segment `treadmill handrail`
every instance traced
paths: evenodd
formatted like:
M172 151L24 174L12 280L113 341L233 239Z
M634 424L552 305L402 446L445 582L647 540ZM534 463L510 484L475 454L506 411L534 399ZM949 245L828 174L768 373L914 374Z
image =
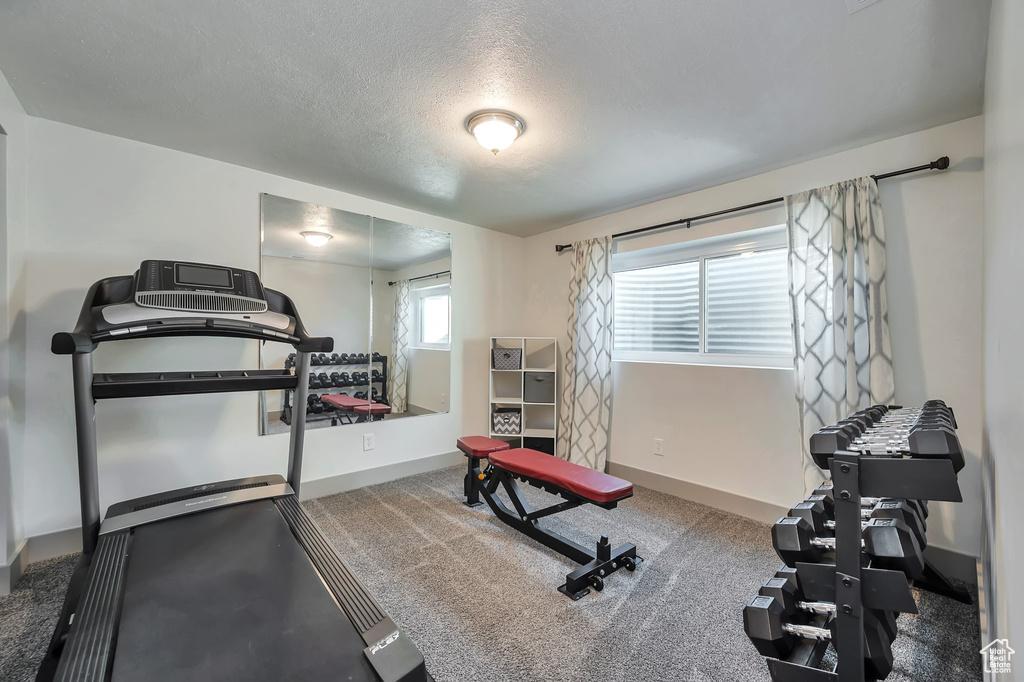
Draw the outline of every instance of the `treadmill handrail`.
M88 291L74 330L70 332L59 332L54 334L51 341L51 351L56 354L81 354L93 352L99 343L129 339L180 336L211 336L243 338L264 341L273 341L291 344L298 352L332 352L335 345L332 337L313 337L308 334L291 299L281 292L264 287L268 310L287 316L295 323L291 333L272 333L262 328L235 323L211 313L196 313L192 316L178 317L164 324L147 324L140 322L134 325L130 334L112 335L109 331L99 329L97 324L102 306L131 302L136 274L106 278L95 282Z

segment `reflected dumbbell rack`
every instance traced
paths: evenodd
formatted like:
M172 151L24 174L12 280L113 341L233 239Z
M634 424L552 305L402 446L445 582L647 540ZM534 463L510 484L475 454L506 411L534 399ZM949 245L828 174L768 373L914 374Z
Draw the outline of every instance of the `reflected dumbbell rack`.
M320 401L320 396L326 394L342 394L383 404L390 405L387 390L388 356L376 352L370 353L312 354L308 379L310 392L307 404L302 410L307 422L331 421L333 426L340 423L335 408ZM290 425L292 417L298 406L292 405L292 391L285 391L282 399L281 422ZM284 367L294 372L295 358L293 353L285 359Z

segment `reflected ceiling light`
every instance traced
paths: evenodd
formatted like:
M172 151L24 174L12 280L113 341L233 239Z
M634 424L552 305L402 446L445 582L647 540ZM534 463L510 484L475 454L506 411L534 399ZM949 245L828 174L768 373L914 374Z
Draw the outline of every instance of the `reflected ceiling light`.
M466 121L466 128L484 148L492 151L495 155L500 151L508 148L525 130L525 124L522 119L512 113L494 110L473 113Z
M311 231L303 231L301 234L309 244L315 247L320 247L326 244L333 236L325 232Z

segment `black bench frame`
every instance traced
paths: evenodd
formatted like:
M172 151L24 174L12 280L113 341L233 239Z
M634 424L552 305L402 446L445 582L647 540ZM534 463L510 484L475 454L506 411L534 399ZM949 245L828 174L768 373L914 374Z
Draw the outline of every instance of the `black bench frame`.
M468 470L464 481L465 505L473 508L481 504L481 495L496 516L506 524L581 565L566 576L566 582L557 589L574 600L578 600L589 593L592 588L600 592L604 586L603 579L623 567L632 572L644 560L636 554L636 545L627 543L612 549L607 536L602 535L592 550L539 525L538 519L586 504L593 504L606 509L614 509L619 501L632 496L632 494L611 502L599 502L588 499L547 481L511 472L489 463L482 472L480 460L485 458L467 454ZM535 511L524 497L516 479L561 497L566 501ZM499 485L503 487L515 509L510 509L497 494Z

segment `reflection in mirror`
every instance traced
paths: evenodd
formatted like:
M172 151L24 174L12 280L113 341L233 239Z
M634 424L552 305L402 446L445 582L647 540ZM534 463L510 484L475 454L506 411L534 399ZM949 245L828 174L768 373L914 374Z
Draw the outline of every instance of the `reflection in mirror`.
M312 356L308 381L309 397L304 405L296 405L291 392L266 392L260 399L260 434L286 433L293 417L302 415L310 429L448 411L450 326L451 252L449 234L265 194L261 198L261 277L265 286L281 291L293 299L307 329L316 335L331 335L335 341L334 353ZM279 344L262 344L261 363L264 368L295 368L295 358L289 347Z
M335 391L333 375L349 377L366 366L330 364L335 356L339 359L369 354L371 289L370 253L372 236L371 217L263 193L261 197L261 278L264 286L281 291L294 301L305 326L313 335L334 337L334 354L311 358L309 382L309 400L305 406L295 406L290 392L268 392L263 396L260 414L260 434L287 432L293 414L305 415L310 428L331 423L325 404L311 398ZM261 355L262 368L294 368L294 350L284 344L263 343Z
M451 317L451 236L446 233L374 218L373 225L372 258L373 265L372 352L389 358L387 398L392 410L388 418L447 412L449 408Z

